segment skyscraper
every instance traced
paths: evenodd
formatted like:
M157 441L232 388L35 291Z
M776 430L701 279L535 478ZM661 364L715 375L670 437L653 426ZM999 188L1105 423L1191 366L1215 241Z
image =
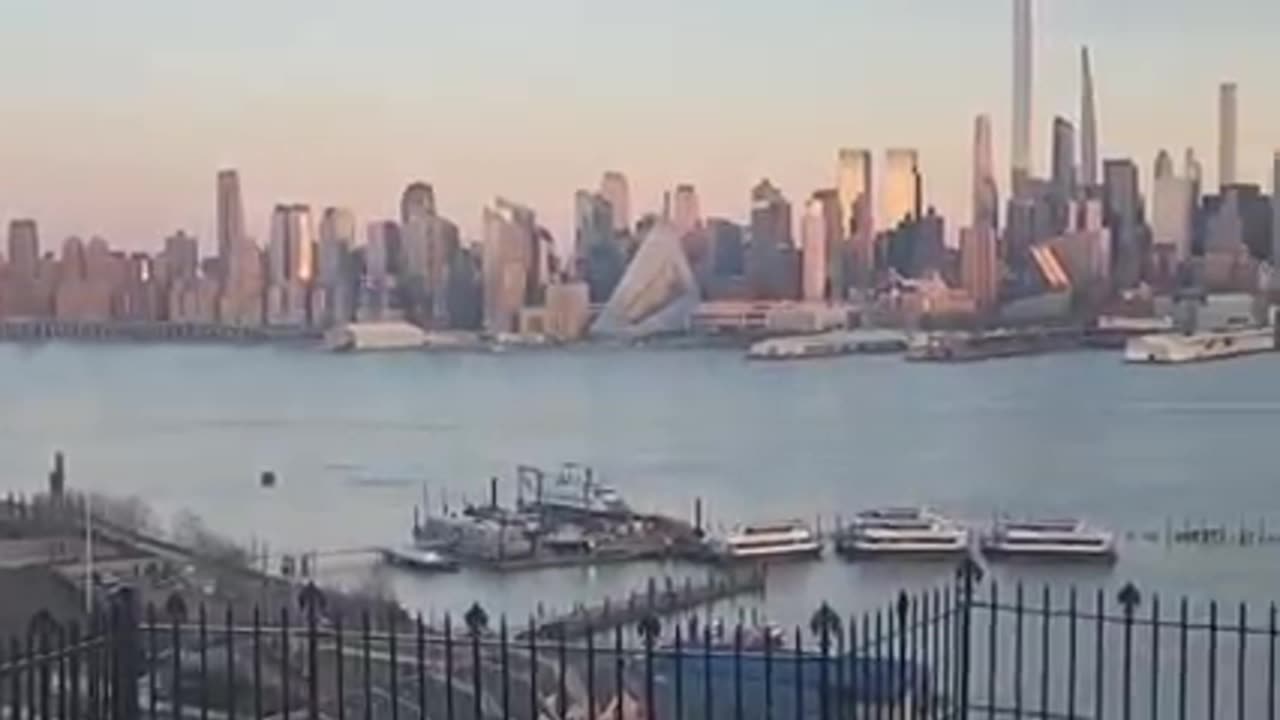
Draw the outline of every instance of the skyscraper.
M1083 47L1082 51L1081 116L1081 149L1079 182L1083 189L1090 191L1098 186L1098 140L1097 115L1095 101L1094 84L1088 47Z
M824 301L837 297L844 283L842 258L839 252L841 236L841 201L837 190L820 190L815 192L806 204L801 227L803 259L802 266L802 287L803 299L810 301Z
M531 278L536 278L536 219L532 210L498 197L492 208L485 208L483 216L483 309L485 330L495 333L516 331L519 312L525 304L530 290Z
M1054 193L1067 202L1074 196L1075 180L1075 128L1070 121L1062 117L1055 117L1053 124L1052 161L1052 170L1051 181Z
M40 257L40 247L38 229L36 221L31 219L17 219L10 222L8 230L8 259L11 275L16 279L31 280L36 276Z
M1190 178L1177 176L1172 158L1167 151L1161 150L1155 162L1152 196L1152 241L1154 245L1172 248L1173 255L1180 262L1190 257L1193 213L1193 183Z
M234 285L235 276L240 269L236 256L246 239L244 214L239 176L237 170L225 169L217 172L216 189L216 224L218 256L226 284Z
M1271 203L1272 211L1272 230L1271 255L1273 267L1280 267L1280 150L1276 150L1273 159L1273 170Z
M1142 210L1137 167L1130 159L1117 159L1104 162L1104 224L1112 233L1112 275L1118 288L1124 289L1135 286L1140 278L1143 256L1141 231L1142 219Z
M612 204L603 193L595 193L580 189L575 195L575 232L574 251L579 276L587 283L589 300L597 303L606 301L612 293L622 274L624 262L620 246L615 240L616 226Z
M981 114L975 120L973 155L973 197L972 220L973 228L986 227L995 230L999 225L999 204L998 189L994 173L991 120L987 114Z
M996 233L993 228L983 225L962 229L960 243L962 284L974 300L980 311L987 311L994 307L999 293L999 269L997 253Z
M426 182L418 181L408 185L402 193L400 207L400 221L402 225L407 225L412 218L434 216L436 212L436 201L433 186Z
M608 202L611 208L613 230L620 233L628 230L630 226L629 184L625 175L618 171L606 171L602 177L600 189L600 193Z
M1238 106L1237 87L1235 83L1222 83L1219 92L1219 186L1224 187L1234 184L1238 181L1237 172Z
M768 180L764 178L751 190L750 242L747 261L748 292L757 299L780 299L788 280L784 277L783 250L793 246L791 206L781 191Z
M1024 182L1032 176L1032 87L1033 83L1032 12L1032 0L1014 0L1013 73L1013 119L1011 159L1012 165L1012 193L1021 196Z
M837 156L836 188L838 199L839 221L838 262L851 271L837 279L843 287L833 287L833 292L843 296L845 288L851 284L861 287L869 286L874 273L874 235L872 165L872 156L869 150L841 148Z
M918 155L915 149L894 148L887 151L885 172L883 182L883 220L885 228L892 229L905 220L912 220L920 217L922 209L922 180L918 165Z
M682 236L698 228L701 224L700 204L696 188L691 184L682 184L677 186L674 196L672 212L672 223Z

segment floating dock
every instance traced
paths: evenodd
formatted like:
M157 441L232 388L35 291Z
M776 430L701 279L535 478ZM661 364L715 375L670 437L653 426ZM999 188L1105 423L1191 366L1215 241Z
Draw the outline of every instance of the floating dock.
M670 616L743 595L764 593L766 583L766 573L762 566L747 570L711 575L700 584L686 583L682 586L667 585L660 589L652 578L646 592L635 592L622 599L608 599L597 605L577 608L571 612L535 623L533 631L540 638L573 640L633 625L648 616ZM519 635L526 638L530 631L524 631Z

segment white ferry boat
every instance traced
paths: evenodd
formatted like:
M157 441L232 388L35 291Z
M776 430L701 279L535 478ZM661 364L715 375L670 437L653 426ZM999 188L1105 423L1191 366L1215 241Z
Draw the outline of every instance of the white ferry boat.
M744 525L724 539L721 550L722 556L731 561L752 560L764 560L786 558L816 558L821 555L823 547L821 540L807 525L799 521L790 522Z
M1116 556L1115 538L1111 533L1091 527L1076 519L1030 520L1022 521L1000 520L983 540L981 549L985 555L994 558L1016 558L1020 557L1044 559L1114 560Z
M1220 330L1190 334L1174 333L1151 335L1130 339L1125 348L1125 362L1139 364L1177 364L1208 361L1276 351L1276 343L1273 329L1263 327Z
M851 524L843 530L837 542L837 551L849 558L881 556L949 557L966 553L970 546L970 530L937 513L923 508L881 508L859 513Z

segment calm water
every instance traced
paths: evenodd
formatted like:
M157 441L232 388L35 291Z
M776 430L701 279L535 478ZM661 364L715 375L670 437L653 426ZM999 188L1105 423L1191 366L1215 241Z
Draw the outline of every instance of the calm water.
M0 486L37 488L56 448L67 452L72 485L149 499L166 517L188 508L236 539L266 538L274 549L328 549L398 543L406 538L422 481L430 484L435 503L445 487L454 501L483 498L490 475L509 477L518 462L552 466L567 458L593 463L638 506L688 516L695 495L704 497L713 526L749 519L831 516L885 503L929 504L982 523L998 512L1082 515L1125 532L1161 529L1170 516L1280 525L1280 482L1274 460L1280 452L1280 358L1272 356L1174 369L1127 367L1114 354L1078 353L972 365L919 366L891 358L855 358L795 365L750 364L728 351L590 351L497 356L331 355L299 349L50 345L0 347ZM1259 600L1276 595L1279 548L1192 550L1129 542L1114 570L1043 568L1016 571L1029 582L1117 583L1132 577L1147 589ZM431 613L464 607L474 599L515 614L563 606L640 586L655 571L684 576L688 568L631 567L566 570L502 577L474 573L431 579L382 574L403 602ZM940 583L948 569L878 564L853 566L834 560L774 572L765 610L779 620L801 620L824 598L851 611L884 601L896 587ZM370 572L358 560L334 560L325 569L350 583ZM256 477L264 468L277 471L281 484L273 491L260 490Z

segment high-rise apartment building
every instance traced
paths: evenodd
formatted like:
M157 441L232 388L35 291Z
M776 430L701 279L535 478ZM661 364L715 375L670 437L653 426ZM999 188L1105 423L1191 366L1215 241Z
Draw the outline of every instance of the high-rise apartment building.
M245 220L239 175L235 169L223 169L216 174L216 214L217 252L224 279L234 286L234 275L242 269L237 261L237 254L246 239Z
M1152 241L1155 246L1166 246L1172 249L1173 255L1179 262L1187 260L1191 254L1192 226L1194 207L1194 185L1190 178L1177 175L1172 158L1167 151L1161 150L1156 159L1152 190Z
M160 257L160 273L165 281L188 280L193 279L198 275L199 267L199 248L197 239L183 231L179 231L164 239L164 248Z
M17 279L33 279L37 273L40 259L40 248L38 228L36 221L32 219L17 219L11 221L8 228L8 265L11 276Z
M1219 89L1218 121L1219 125L1219 186L1224 188L1238 182L1237 167L1238 132L1238 102L1237 85L1233 83L1223 83Z
M701 225L701 214L699 198L695 187L691 184L682 184L677 186L674 193L671 219L674 226L682 236L698 229Z
M1271 200L1272 212L1272 228L1271 257L1273 267L1280 267L1280 150L1276 150L1273 159L1272 190Z
M1075 126L1064 117L1055 117L1053 124L1051 183L1055 194L1068 201L1074 197L1076 184L1075 171Z
M628 231L630 227L630 197L628 180L622 172L616 171L608 171L603 174L599 194L607 200L611 209L613 231L621 233Z
M1033 80L1033 29L1032 0L1013 0L1013 113L1011 162L1012 166L1012 192L1019 197L1022 193L1024 184L1032 175L1032 102Z
M998 298L1000 277L998 253L995 229L988 226L978 225L974 227L962 229L960 242L962 286L968 291L980 311L988 311L994 307Z
M424 218L436 215L436 200L433 186L425 182L418 181L408 185L402 193L400 207L400 223L407 226L412 218Z
M849 272L838 279L841 286L833 287L833 292L842 296L848 285L867 287L873 281L875 260L874 241L875 232L873 202L872 153L864 149L843 148L838 151L837 158L836 188L840 213L839 224L840 230L837 256Z
M972 190L973 204L971 220L973 227L988 227L995 231L999 226L999 198L994 166L991 121L990 116L984 114L978 116L975 120L973 152L973 167Z
M806 204L801 226L802 248L802 287L803 299L810 301L825 301L841 297L844 284L843 259L840 252L841 226L841 201L837 190L817 190Z
M1098 136L1097 113L1093 77L1089 49L1084 46L1081 53L1082 58L1081 99L1081 149L1079 183L1086 192L1093 192L1098 185Z
M782 251L793 247L791 206L781 191L768 180L764 178L751 190L751 208L750 241L747 259L747 284L750 295L758 299L780 299L787 282Z
M532 210L499 198L492 208L485 208L483 215L483 256L484 328L492 333L512 332L516 330L520 309L525 306L530 289L530 278L536 275L536 251L537 233L536 220Z
M922 179L918 164L918 153L915 149L896 148L887 150L882 192L883 212L883 221L885 228L892 229L904 221L909 221L919 218L922 213Z
M313 279L315 270L314 257L315 244L310 210L307 205L294 204L290 205L278 205L274 208L271 220L271 231L268 255L269 280L274 284L283 284L293 282L308 283Z
M604 193L595 193L580 189L575 195L575 229L574 250L577 275L586 282L590 301L598 303L608 300L621 276L625 265L621 247L617 241L617 230L612 203Z
M1127 159L1117 159L1104 162L1104 225L1111 231L1112 243L1112 275L1117 287L1122 289L1135 286L1140 279L1144 250L1142 246L1142 203L1139 187L1139 174L1136 164Z

